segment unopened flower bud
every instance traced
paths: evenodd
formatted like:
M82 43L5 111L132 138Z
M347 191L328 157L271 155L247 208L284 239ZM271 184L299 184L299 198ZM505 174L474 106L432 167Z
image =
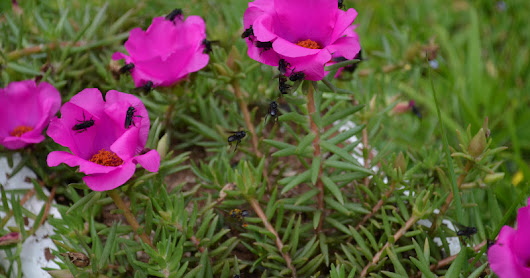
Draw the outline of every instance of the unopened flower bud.
M159 153L160 157L161 161L162 159L163 161L167 154L169 146L169 140L168 135L166 132L159 141L157 145L157 152Z
M505 174L503 173L492 173L494 174L489 174L485 176L484 181L486 183L490 184L500 180L503 179Z
M468 149L469 154L475 158L479 156L483 152L485 148L487 143L486 140L486 136L482 127L473 138L469 144Z
M407 168L407 163L405 158L402 152L400 152L396 157L394 161L394 168L396 169L400 169L401 171L401 173L405 173L405 172Z

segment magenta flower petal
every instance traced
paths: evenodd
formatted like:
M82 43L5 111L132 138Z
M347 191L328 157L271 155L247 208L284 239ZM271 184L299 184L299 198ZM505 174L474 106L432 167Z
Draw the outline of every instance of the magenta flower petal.
M249 3L249 7L245 12L243 20L245 29L252 26L254 35L246 38L249 57L265 64L277 67L280 59L286 60L291 66L292 71L286 74L291 74L293 70L297 72L302 71L305 75L305 79L316 81L320 80L325 76L324 67L331 62L331 58L340 55L347 60L352 59L360 50L359 40L352 24L358 14L353 8L345 12L339 9L336 1L322 0L292 0L288 1L280 0L260 0ZM272 48L268 49L263 47L266 42L272 43Z
M322 79L325 75L324 68L320 66L323 62L325 65L325 61L329 61L332 57L330 53L326 51L321 51L314 55L310 56L295 58L291 58L287 61L296 66L295 71L301 71L305 73L305 79L310 80L317 81Z
M517 222L518 228L515 230L508 226L504 226L500 232L496 243L488 249L488 258L491 269L501 278L523 278L530 277L530 241L529 237L530 227L530 202L529 205L518 210Z
M105 108L105 112L112 120L116 126L120 126L124 129L119 132L123 133L125 129L124 126L127 110L132 106L135 110L133 121L139 128L138 145L142 147L139 151L143 150L143 147L146 144L149 131L150 122L147 110L139 98L133 95L120 92L111 89L106 96L107 104Z
M149 131L149 116L145 107L138 97L113 90L106 93L106 101L104 101L98 89L86 89L75 96L61 108L61 118L53 119L48 130L48 135L57 143L69 148L71 153L60 151L51 152L48 156L47 163L51 167L64 163L72 167L79 166L79 171L88 174L83 179L91 189L100 191L113 189L123 184L132 177L138 163L145 164L148 171L157 171L161 160L156 158L157 154L150 152L148 156L141 153L145 147ZM132 121L130 126L125 126L125 121L129 110ZM85 128L76 127L81 123ZM84 125L89 120L90 124Z
M354 9L348 9L346 12L339 10L333 32L331 35L331 40L334 41L338 39L344 35L348 35L349 34L344 34L346 30L350 27L357 16L358 12Z
M311 49L299 46L295 44L289 42L284 39L280 38L277 38L273 43L273 48L278 54L283 55L289 57L304 57L314 55L319 53L323 51L320 49Z
M357 53L361 50L360 46L357 42L356 38L350 37L340 37L334 44L327 47L328 50L335 55L343 57L349 60L354 59Z
M105 191L114 189L122 185L130 179L133 175L136 167L134 163L128 162L120 166L115 168L111 172L104 174L97 174L85 176L83 180L87 185L91 189L95 191Z
M22 148L30 144L38 143L44 140L42 133L49 123L50 119L59 109L61 102L60 94L51 84L44 82L37 84L32 80L26 80L11 83L5 88L0 90L0 102L3 106L0 110L0 144L9 149L17 149Z
M279 36L284 38L294 43L308 39L315 41L322 45L327 45L331 39L330 35L332 34L336 19L337 14L339 10L336 1L322 0L274 0L274 8L276 12L277 19L275 23L275 29Z
M115 167L103 166L89 161L81 158L70 153L62 151L54 151L49 154L47 158L47 162L48 166L53 167L60 165L58 164L64 163L70 167L74 167L78 166L80 167L79 171L88 174L102 174L107 173L115 169Z
M206 37L204 20L197 16L190 16L184 20L176 19L172 21L168 20L163 17L158 17L153 19L152 23L145 32L138 28L131 30L128 41L124 44L130 56L117 52L113 54L112 59L116 60L125 59L126 63L132 63L136 66L131 70L131 74L134 80L136 86L141 86L150 80L156 86L170 86L183 79L190 73L197 71L206 66L209 60L209 56L203 52L204 50L203 41Z
M158 172L160 164L161 159L159 154L156 150L152 150L143 155L137 156L133 159L138 163L142 166L142 167L148 171L153 172Z

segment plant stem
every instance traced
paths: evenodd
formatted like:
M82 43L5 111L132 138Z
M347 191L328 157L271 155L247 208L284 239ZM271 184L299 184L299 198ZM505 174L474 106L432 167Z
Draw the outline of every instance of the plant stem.
M316 112L314 99L313 92L313 86L309 85L307 96L308 102L307 106L310 120L310 125L312 132L316 135L313 141L313 145L314 151L313 157L321 157L320 140L320 131L314 120L312 115ZM316 186L319 190L319 193L317 197L318 209L321 213L318 225L316 231L318 233L321 231L323 223L324 217L324 208L325 210L324 201L324 187L323 183L321 179L322 173L322 162L319 167L319 171Z
M244 116L245 122L248 129L251 134L252 138L251 137L254 152L260 160L263 156L258 147L258 140L257 135L255 131L254 125L252 123L250 115L247 104L242 95L242 92L238 81L234 79L232 83L233 89L234 87L234 92ZM263 169L263 176L267 184L268 191L272 191L272 186L269 179L266 165Z
M131 212L121 197L118 191L116 189L114 190L107 191L108 194L112 199L118 208L123 211L125 217L127 221L132 228L135 233L140 237L143 242L151 246L151 247L156 249L147 235L143 231L141 234L137 234L140 227L135 217Z
M20 205L22 206L35 194L35 190L33 187L31 190L26 193L20 201ZM2 220L2 221L0 224L0 229L4 227L7 223L9 219L13 216L14 213L13 210L10 210ZM3 191L3 186L2 189Z
M430 231L431 233L434 232L437 226L437 221L439 217L444 215L448 209L454 197L453 192L450 192L450 193L447 197L439 213L435 215L435 217L433 221L433 224ZM457 181L457 188L460 188L472 167L473 165L472 161L467 161L466 165L465 165L463 173L460 174Z
M252 138L251 137L254 152L258 158L260 158L264 155L259 151L258 146L258 139L253 125L251 119L247 104L242 95L242 92L239 84L237 80L234 80L232 83L233 89L234 87L234 92L240 106L240 108L243 113L244 118L248 129L251 134Z
M453 261L455 260L458 254L455 254L455 255L448 257L439 261L435 264L433 264L430 266L430 270L433 271L439 268L441 268L448 265ZM474 251L477 252L481 249L487 244L487 240L485 240L478 245L473 247Z
M274 228L269 222L265 214L261 208L258 201L253 198L248 199L248 200L251 206L263 223L266 229L270 232L276 237L275 242L276 245L283 258L285 259L287 266L292 272L292 277L296 277L296 270L292 264L292 261L288 253L283 252L284 245L281 240L278 234Z
M371 155L370 149L368 145L368 139L367 122L365 128L363 128L362 132L363 152L364 167L367 169L369 169L370 164L369 159L371 160ZM365 186L368 186L370 181L369 177L368 176L364 178L364 182Z
M403 227L399 229L393 237L393 242L397 242L411 227L420 219L416 216L412 215L407 221ZM389 248L391 243L387 242L373 258L371 262L367 264L360 274L361 277L366 277L369 267L370 267L377 264L381 258L382 257L382 253L388 248Z

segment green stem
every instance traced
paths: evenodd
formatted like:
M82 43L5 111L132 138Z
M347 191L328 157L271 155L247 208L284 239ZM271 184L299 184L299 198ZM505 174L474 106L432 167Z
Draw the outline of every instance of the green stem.
M153 248L155 248L152 243L148 236L143 231L142 233L138 233L140 227L135 217L131 212L121 197L116 188L115 190L113 190L107 191L108 194L112 199L118 208L123 211L125 217L127 221L132 228L135 233L140 237L143 242L149 245Z

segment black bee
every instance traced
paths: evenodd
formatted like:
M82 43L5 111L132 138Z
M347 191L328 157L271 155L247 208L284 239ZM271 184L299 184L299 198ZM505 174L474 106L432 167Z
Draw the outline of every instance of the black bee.
M275 101L271 101L269 105L268 112L266 116L265 117L265 123L267 119L267 118L269 115L274 119L277 121L279 113L278 108L278 103Z
M278 69L281 74L284 75L287 73L287 69L290 68L291 64L285 61L285 59L280 59L279 62Z
M300 80L304 80L305 78L305 73L301 71L297 72L293 72L289 77L289 81L290 80L294 82Z
M91 118L90 120L87 120L86 121L84 111L83 114L83 121L77 120L79 123L73 126L72 129L73 130L78 132L76 133L81 133L88 130L86 129L94 125L94 121L92 117Z
M461 226L459 230L458 232L457 230L457 236L461 236L470 237L476 233L477 233L477 229L478 228L474 227Z
M338 8L341 9L344 7L343 2L343 0L338 0Z
M131 72L134 67L135 67L133 63L128 63L130 64L126 64L119 69L119 73L122 74L124 74L128 72Z
M248 37L251 41L252 40L251 36L254 36L253 29L252 25L251 24L249 28L248 28L242 33L241 38L243 38L244 39Z
M134 122L134 117L138 117L142 118L140 117L142 116L136 115L133 114L137 111L133 106L130 106L127 111L126 114L124 125L125 129L127 129L129 128L131 124L135 126L136 126Z
M229 136L228 138L228 142L229 144L235 141L237 141L236 144L234 151L234 153L237 149L238 145L241 141L246 135L246 132L244 131L238 131L234 132L230 132L234 135Z
M257 45L255 46L262 49L262 52L265 51L272 49L272 43L271 41L265 42L264 42L257 41L255 45Z
M139 87L134 88L131 92L135 93L140 92L142 91L146 93L150 92L153 88L154 85L152 81L147 81L145 84Z
M212 45L215 44L219 43L219 41L211 41L207 39L204 39L202 42L202 44L204 47L203 53L208 54L212 52Z
M178 9L175 9L165 17L165 19L170 21L174 21L175 18L179 18L177 19L181 20L183 19L182 14L182 9L176 8Z
M287 82L287 78L285 76L281 75L279 77L279 90L281 93L282 94L288 94L290 91L291 87L290 85L285 82Z

